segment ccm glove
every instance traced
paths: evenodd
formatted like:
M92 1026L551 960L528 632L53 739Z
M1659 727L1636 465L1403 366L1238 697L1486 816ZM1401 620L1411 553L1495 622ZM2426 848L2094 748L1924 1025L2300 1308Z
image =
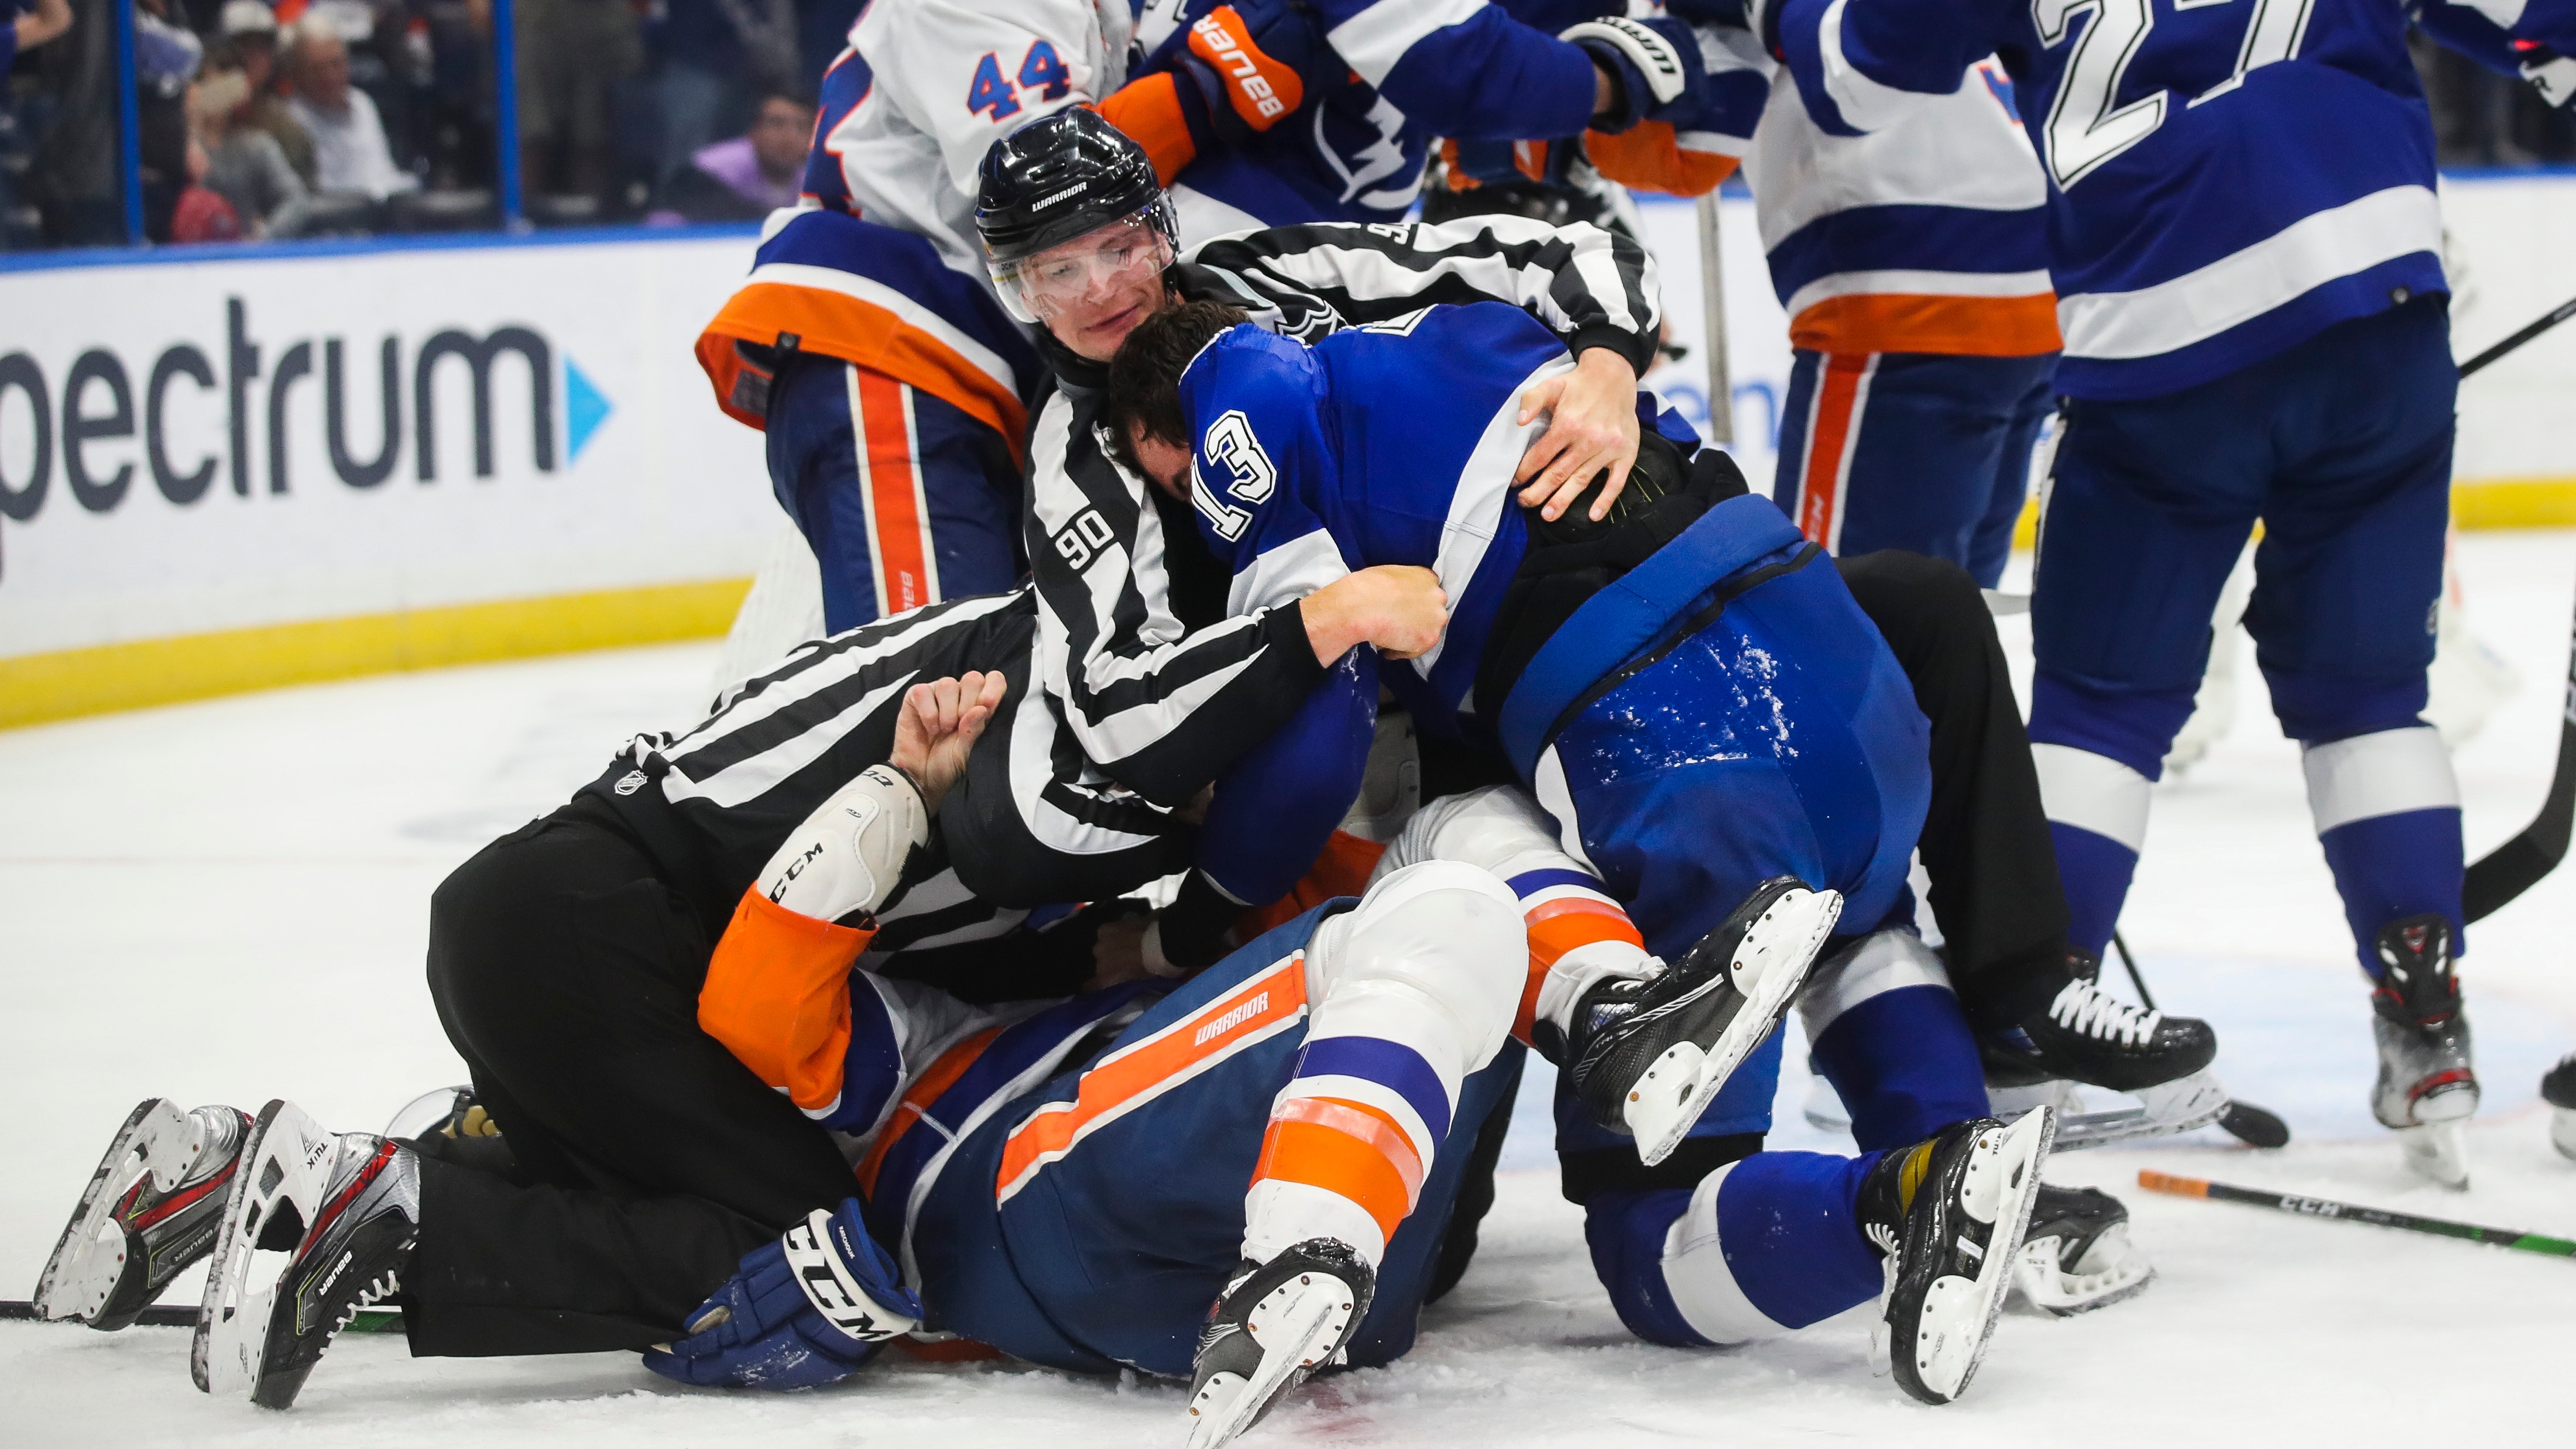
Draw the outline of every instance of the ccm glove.
M1697 37L1688 24L1667 18L1644 19L1610 16L1579 23L1561 32L1559 38L1582 47L1615 82L1612 109L1594 117L1592 129L1615 135L1647 119L1664 120L1698 111L1705 70Z
M665 1377L694 1385L787 1390L820 1386L845 1378L878 1352L882 1341L919 1328L923 1310L917 1296L903 1286L896 1265L868 1234L854 1198L835 1211L817 1210L777 1241L745 1254L736 1275L691 1313L689 1337L645 1351L645 1366Z

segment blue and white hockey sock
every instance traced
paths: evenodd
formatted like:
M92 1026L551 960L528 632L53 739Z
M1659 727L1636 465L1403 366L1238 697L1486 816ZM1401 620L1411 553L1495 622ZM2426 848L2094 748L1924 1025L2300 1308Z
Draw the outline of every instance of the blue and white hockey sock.
M1800 1152L1765 1152L1722 1167L1691 1189L1605 1194L1587 1205L1586 1235L1597 1271L1624 1323L1643 1340L1675 1346L1713 1346L1748 1342L1801 1328L1875 1298L1883 1288L1882 1258L1860 1231L1855 1210L1860 1186L1880 1153L1851 1158Z
M2436 912L2451 921L2454 956L2464 949L2461 897L2464 860L2458 790L2448 752L2433 727L2414 725L2303 747L2303 759L2312 813L2321 845L2341 895L2363 969L2376 981L2382 969L2373 946L2378 931L2389 921Z
M2163 757L2191 711L2193 690L2116 694L2041 674L2034 681L2030 732L2034 761L2070 912L2069 943L2099 957L2115 929L2143 845L2153 784L2161 775Z
M1915 1143L1953 1124L1986 1115L1989 1105L1980 1053L1941 961L1912 931L1880 930L1829 955L1815 970L1797 1002L1817 1069L1834 1087L1851 1115L1854 1140L1865 1150Z

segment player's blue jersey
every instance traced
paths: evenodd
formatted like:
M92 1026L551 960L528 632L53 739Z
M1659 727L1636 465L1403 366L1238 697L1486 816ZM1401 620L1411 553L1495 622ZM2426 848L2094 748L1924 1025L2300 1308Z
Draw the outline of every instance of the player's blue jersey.
M2339 322L2445 286L2431 123L2406 45L2407 11L2389 0L1772 0L1756 10L1767 39L1791 68L1811 113L1826 130L1849 134L1901 125L1923 94L1952 94L1989 50L2001 56L2049 179L2049 249L2065 345L2057 386L2071 396L2118 399L2164 394L2235 371ZM2521 35L2548 41L2569 28L2576 0L2486 0L2486 11Z
M1356 569L1383 564L1418 564L1438 572L1452 612L1450 628L1433 651L1381 671L1423 725L1437 729L1463 705L1505 588L1518 568L1527 539L1512 475L1545 421L1519 424L1519 396L1529 385L1574 367L1561 341L1521 310L1499 303L1427 308L1389 322L1341 331L1311 347L1247 324L1217 338L1183 376L1181 403L1198 439L1189 484L1204 536L1233 574L1230 613L1285 605Z
M1240 213L1243 225L1278 225L1314 221L1401 221L1418 197L1432 138L1541 139L1579 134L1590 121L1595 95L1594 64L1580 48L1553 33L1601 5L1563 0L1314 0L1315 19L1335 54L1350 67L1348 83L1308 98L1297 113L1236 148L1202 156L1180 172L1174 183ZM1186 20L1211 9L1216 0L1194 0L1183 12Z

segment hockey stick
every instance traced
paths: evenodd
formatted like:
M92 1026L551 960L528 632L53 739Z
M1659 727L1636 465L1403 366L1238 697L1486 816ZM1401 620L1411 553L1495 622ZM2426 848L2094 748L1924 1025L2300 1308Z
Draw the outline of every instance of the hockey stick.
M2463 918L2478 921L2520 895L2559 864L2569 846L2571 819L2576 819L2576 692L2570 693L2563 719L2558 753L2550 786L2538 815L2525 829L2467 868L2463 885ZM2576 314L2576 297L2473 357L2459 368L2463 380ZM2576 691L2576 639L2571 639L2570 689Z
M1701 259L1704 324L1707 332L1708 406L1709 441L1730 446L1734 440L1726 326L1723 261L1720 240L1720 192L1715 187L1698 198L1697 211Z
M2576 315L2576 297L2571 299L2480 353L2459 367L2459 375L2463 380L2563 322Z
M2488 1227L2305 1196L2255 1189L2142 1169L2138 1177L2140 1187L2163 1194L2237 1202L2304 1216L2335 1219L2460 1239L2551 1256L2576 1257L2576 1241L2507 1229Z
M194 1327L202 1310L196 1306L177 1304L156 1304L145 1308L135 1321L138 1326L168 1327ZM399 1309L369 1309L360 1309L351 1324L343 1332L390 1333L403 1331L403 1318ZM28 1300L0 1300L0 1321L41 1321L33 1303Z
M2291 1135L2285 1120L2266 1109L2232 1098L2219 1123L2222 1129L2251 1146L2270 1149L2287 1146ZM2152 1011L2157 1009L2132 953L2116 929L2111 940L2143 1005Z

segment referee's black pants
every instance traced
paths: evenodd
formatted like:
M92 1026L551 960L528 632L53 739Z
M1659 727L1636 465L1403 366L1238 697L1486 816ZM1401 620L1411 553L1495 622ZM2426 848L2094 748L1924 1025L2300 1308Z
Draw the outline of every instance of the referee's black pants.
M406 1327L414 1354L467 1356L637 1349L678 1336L686 1314L735 1272L739 1258L806 1215L855 1194L854 1177L831 1138L697 1026L695 1009L712 947L696 911L663 881L602 804L579 800L481 850L443 883L432 899L427 980L446 1034L467 1063L476 1095L502 1130L503 1155L486 1139L429 1139L422 1144L420 1236L402 1293Z
M2027 735L1989 608L1972 576L1952 562L1889 549L1838 560L1839 571L1861 609L1877 625L1910 681L1930 728L1931 799L1918 847L1930 884L1930 904L1940 924L1953 983L1972 1022L1990 1029L2044 1007L2063 985L2069 915Z

